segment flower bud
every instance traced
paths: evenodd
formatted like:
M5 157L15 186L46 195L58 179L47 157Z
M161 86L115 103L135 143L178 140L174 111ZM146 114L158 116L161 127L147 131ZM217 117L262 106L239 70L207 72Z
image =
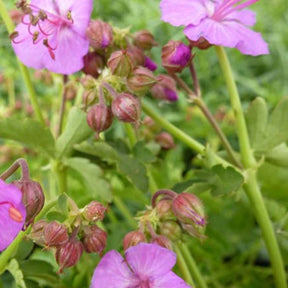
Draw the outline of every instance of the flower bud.
M157 215L158 216L160 220L175 219L175 217L172 210L172 200L170 199L166 199L164 198L157 202L156 206L155 207Z
M192 57L190 48L185 45L180 41L176 41L170 40L166 45L162 47L162 64L165 69L171 74L175 73L180 72L184 69L191 59Z
M165 132L162 132L155 137L156 142L160 145L162 149L169 150L175 148L175 144L173 138L169 133Z
M138 230L136 231L132 231L126 234L123 239L123 248L125 252L127 249L140 243L142 243L146 242L146 238L144 233Z
M45 245L44 232L45 227L49 224L44 220L40 220L34 223L33 223L31 232L29 234L29 238L30 238L35 242L40 245Z
M178 99L176 84L175 80L171 77L167 75L160 75L158 76L157 77L157 83L152 87L150 91L153 97L157 99L165 100L170 101L177 101Z
M134 38L133 43L140 48L144 50L150 50L153 46L157 46L157 44L151 32L147 30L141 30L134 34Z
M96 225L92 225L90 226L86 226L83 228L84 236L82 240L84 247L86 252L91 253L97 253L101 254L105 248L106 247L107 237L107 233Z
M64 268L70 267L76 265L80 258L83 252L83 246L81 242L77 239L73 237L72 239L69 239L69 241L62 245L57 247L56 253L55 256L57 262L60 267L59 272L57 273L62 273Z
M16 186L21 190L22 194L22 201L25 206L26 210L26 218L25 222L27 226L28 225L33 222L35 218L42 209L45 201L44 194L40 184L38 182L30 180L19 180L12 183Z
M178 223L174 221L166 221L161 223L159 228L160 230L160 234L165 236L171 240L171 241L175 242L181 239L182 234L182 230Z
M136 67L137 66L143 66L145 62L145 56L143 50L133 45L129 45L128 48L128 50L131 54L133 61Z
M201 239L205 239L207 237L204 235L205 231L205 226L193 225L181 223L181 226L183 230L191 236L194 237Z
M90 75L95 78L98 78L102 71L104 67L104 61L102 57L98 54L95 52L88 52L83 58L84 66L82 70L85 74Z
M66 85L64 93L66 101L67 100L71 100L75 99L75 98L77 94L77 87L74 82L71 82Z
M107 208L103 206L100 202L94 201L93 201L84 207L83 211L83 215L85 219L92 222L93 221L99 221L97 220L103 221Z
M181 193L174 198L172 204L172 208L174 213L177 218L181 223L181 224L185 224L192 225L193 228L200 226L201 227L205 227L206 223L204 212L204 208L201 201L195 195L187 193Z
M87 122L90 127L96 132L96 138L100 137L99 136L99 133L106 130L111 126L113 119L113 117L112 112L110 107L104 104L97 104L92 106L89 110L87 114Z
M151 243L153 243L170 250L174 250L172 249L172 245L170 241L166 236L162 235L157 235L153 236L150 242Z
M207 49L212 46L204 37L200 37L197 41L193 41L189 39L188 39L192 47L197 47L199 49L203 50Z
M115 75L122 77L128 76L134 68L135 67L135 63L133 57L133 56L130 51L126 50L119 50L121 51L117 51L113 52L108 60L107 65L110 69L112 74Z
M86 35L88 40L89 40L91 46L96 49L104 49L111 45L113 41L113 30L111 26L107 23L104 22L100 20L95 20L91 21L86 31Z
M112 103L112 112L113 114L118 120L129 123L138 124L139 122L141 112L139 99L135 97L128 93L122 93L118 95L118 96Z
M154 71L157 69L157 64L153 61L152 60L152 59L146 56L145 58L144 67L145 67L151 71L153 72Z
M98 96L97 95L96 91L93 89L89 89L91 90L85 90L82 95L83 103L85 107L85 108L95 102Z
M132 90L134 92L145 92L149 89L157 82L156 78L151 71L139 65L128 78L127 80L127 84L128 88Z
M68 242L69 238L67 228L64 224L61 224L55 221L53 221L49 223L44 227L44 236L45 244L50 247L51 246L58 246L63 245Z
M81 84L82 84L85 90L90 90L94 88L95 88L95 82L94 78L90 75L87 75L83 76L80 80Z

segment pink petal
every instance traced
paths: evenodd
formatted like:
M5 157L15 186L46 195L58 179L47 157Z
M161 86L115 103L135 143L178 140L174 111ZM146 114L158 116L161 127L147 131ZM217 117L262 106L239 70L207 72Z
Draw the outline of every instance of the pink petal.
M186 25L192 24L197 25L201 20L207 16L207 12L204 3L208 1L203 0L199 1L183 0L162 0L160 4L160 8L162 12L162 20L171 24L175 26Z
M178 288L191 288L191 286L189 285L182 279L174 273L171 271L164 275L155 279L152 283L153 283L152 286L154 288L165 288L169 287Z
M162 275L166 273L172 269L176 262L176 254L169 250L154 244L141 243L128 249L125 254L126 255L126 259L129 265L136 274L141 276L142 275L148 277L157 277Z
M256 15L253 11L249 10L239 10L241 11L236 10L234 11L225 17L225 20L235 20L243 24L248 26L252 26L255 25L256 21Z
M94 272L90 288L105 288L103 287L112 288L127 288L132 287L130 282L133 282L133 275L126 263L121 254L114 250L106 253L99 263Z
M36 6L40 9L50 12L50 13L57 14L57 7L54 5L53 0L31 0L30 3L31 4Z

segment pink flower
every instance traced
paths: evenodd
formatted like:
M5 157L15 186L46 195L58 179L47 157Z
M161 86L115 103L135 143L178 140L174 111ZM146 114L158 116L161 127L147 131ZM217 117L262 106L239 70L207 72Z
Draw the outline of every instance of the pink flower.
M86 36L86 30L89 24L93 4L93 0L31 0L29 4L22 0L21 8L25 13L20 24L16 28L13 39L12 45L18 58L27 66L37 69L47 68L50 71L62 74L71 74L80 70L84 67L83 56L88 53L89 46L89 42Z
M186 26L184 30L185 35L192 41L197 41L204 38L211 44L235 48L244 54L247 54L255 56L269 53L267 44L262 38L261 34L251 30L246 26L253 26L256 22L254 12L244 9L258 0L198 0L162 0L160 6L162 13L162 20L168 22L174 26Z
M101 260L94 272L90 288L165 288L169 287L178 288L189 288L190 286L184 282L181 278L171 271L176 262L176 255L172 251L154 244L143 243L130 247L125 253L126 260L115 250L108 252Z
M0 179L0 240L0 251L4 250L14 239L21 230L24 224L26 215L25 207L23 203L21 202L22 198L22 194L20 190L15 186L11 184L7 184Z

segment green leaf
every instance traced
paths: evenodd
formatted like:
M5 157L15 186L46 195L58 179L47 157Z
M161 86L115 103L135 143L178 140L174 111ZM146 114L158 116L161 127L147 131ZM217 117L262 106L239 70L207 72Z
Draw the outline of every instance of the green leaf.
M55 221L64 222L67 218L67 214L56 211L51 211L46 214L46 218L50 223L50 221L54 221L55 219Z
M268 109L265 100L262 98L258 97L253 101L248 110L246 114L246 118L247 122L249 136L251 144L252 147L257 150L261 149L265 135L265 133L268 117Z
M121 154L119 154L119 160L118 167L119 171L125 175L138 189L144 192L148 191L149 181L147 175L146 167L138 160L127 155Z
M16 259L12 259L7 267L7 269L13 276L15 280L17 287L22 288L27 288L27 287L24 281L24 277L22 272Z
M267 126L266 135L267 137L265 145L268 149L279 145L284 142L288 141L288 97L284 97L280 102L273 111L270 117L270 120Z
M58 197L58 206L60 210L63 214L67 214L68 212L68 199L67 194L64 193L62 194Z
M279 166L284 167L288 167L288 148L286 144L284 143L282 143L282 144L276 147L269 151L265 154L265 160L270 163Z
M118 153L108 144L104 142L98 142L91 144L85 142L74 146L75 150L97 157L101 158L100 159L109 163L115 163L118 159Z
M70 111L67 119L67 123L63 132L56 142L56 149L58 158L60 158L71 153L74 145L80 143L89 137L93 134L93 132L87 123L86 118L86 113L77 107L73 107Z
M151 163L155 161L156 159L156 158L151 151L147 148L145 143L142 140L141 142L137 142L133 148L133 153L137 159L144 163Z
M88 193L94 198L103 200L107 202L111 202L112 198L111 186L103 177L103 173L101 169L97 165L92 163L88 160L83 158L77 158L73 158L65 159L64 164L79 173L82 178L83 182L88 190Z
M43 127L41 123L34 120L30 119L21 120L13 118L8 118L0 121L0 138L14 140L24 144L34 149L38 149L45 153L48 156L54 157L55 143L54 139L50 131L47 127Z

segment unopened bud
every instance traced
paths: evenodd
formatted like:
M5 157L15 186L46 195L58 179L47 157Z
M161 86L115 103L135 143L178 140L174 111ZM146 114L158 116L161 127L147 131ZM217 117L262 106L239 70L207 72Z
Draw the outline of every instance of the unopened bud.
M175 145L173 137L168 133L166 132L162 132L155 137L156 142L160 145L162 149L169 150L175 148Z
M157 77L157 83L152 87L150 91L152 95L154 98L169 101L174 101L178 100L178 98L176 84L175 80L171 77L167 75L160 75L158 76Z
M115 117L119 120L124 122L136 124L136 125L139 123L141 112L139 99L135 97L128 93L122 93L118 95L118 96L112 103L112 112Z
M107 208L101 204L102 203L95 201L93 201L84 207L83 214L84 218L89 221L99 221L97 220L103 221Z
M91 253L97 253L101 254L105 248L106 247L107 237L107 233L96 225L92 225L90 226L86 226L83 228L84 234L82 241L86 252Z
M111 26L107 23L100 20L94 20L92 21L91 21L87 29L86 34L87 38L89 41L91 46L96 49L104 49L111 45L113 41L113 30Z
M190 48L188 47L180 41L176 41L170 40L166 45L162 47L162 64L165 69L170 73L174 73L181 72L187 65L190 61L192 57Z
M157 82L156 78L150 70L141 66L138 66L128 78L127 80L127 84L128 88L132 90L134 92L145 92L149 89Z
M110 107L104 104L97 104L93 106L92 106L88 112L87 115L87 122L90 127L97 133L96 136L98 138L100 132L107 130L111 125L113 120L113 117L112 112Z
M19 188L22 193L22 201L25 206L26 210L26 218L25 222L27 226L28 225L33 222L35 218L42 209L45 201L44 194L40 184L38 182L30 180L19 180L12 183Z
M45 226L44 231L44 236L45 244L50 247L51 246L58 246L63 245L68 242L69 238L67 228L64 224L61 224L55 221L52 221Z
M158 201L155 207L157 215L158 216L160 220L175 219L175 217L172 210L172 200L170 199L160 199L162 200Z
M174 221L165 221L161 223L159 229L160 229L160 233L168 238L173 242L175 242L181 239L182 234L182 230L178 223Z
M66 101L67 100L71 100L75 99L75 98L77 94L77 87L75 83L73 82L71 82L66 85L64 93Z
M135 63L133 59L133 56L130 51L126 50L119 50L121 51L117 51L113 52L108 60L107 65L110 69L112 74L115 75L122 77L128 76L134 68L135 67Z
M162 235L156 235L153 237L152 238L150 242L158 245L167 249L172 250L172 245L170 241L166 236Z
M131 54L130 54L134 62L135 66L143 66L145 63L145 56L143 50L139 48L138 47L133 45L129 45L127 49Z
M206 223L203 204L202 203L197 196L194 195L189 193L182 193L178 195L173 199L172 208L175 215L181 224L186 224L191 225L194 229L199 226L201 227L205 227Z
M104 67L104 61L102 57L98 54L95 52L88 52L83 58L84 66L82 70L85 74L90 75L95 78L98 78L102 71Z
M29 238L30 238L35 242L40 245L45 245L44 232L45 227L49 224L44 220L40 220L34 223L33 223L31 232L29 234Z
M151 71L152 71L152 72L156 70L158 66L157 65L153 60L152 62L152 59L146 56L145 58L144 67L145 67Z
M80 258L83 252L83 246L81 242L75 238L74 237L71 239L69 239L69 241L62 245L57 247L56 253L55 256L57 262L60 267L59 272L57 273L62 273L64 268L70 267L76 265Z
M146 30L141 30L134 34L134 38L133 43L140 48L144 50L150 50L153 46L157 46L157 44L152 33L150 31Z
M140 243L142 243L146 242L146 238L144 233L138 230L136 231L132 231L126 234L123 239L123 248L125 252L127 249Z
M97 95L96 91L93 89L89 89L91 90L85 90L82 95L83 102L85 106L86 107L90 105L95 102L98 96Z
M196 41L189 40L190 43L192 47L197 47L199 49L203 50L207 49L213 45L209 43L204 37L201 37Z

